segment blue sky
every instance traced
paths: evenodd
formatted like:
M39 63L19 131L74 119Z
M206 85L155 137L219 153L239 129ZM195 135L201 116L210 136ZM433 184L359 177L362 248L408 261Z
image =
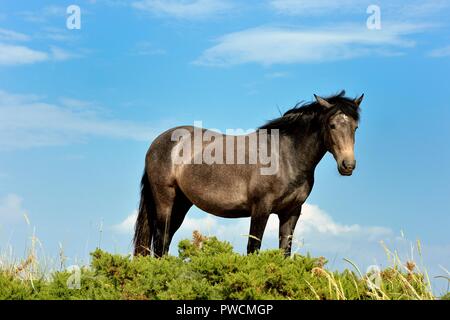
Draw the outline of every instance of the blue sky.
M356 145L357 169L352 177L340 177L331 156L327 155L317 169L315 186L299 224L296 236L302 246L299 251L328 256L333 266L342 267L342 258L350 258L362 266L387 263L380 240L404 256L410 255L410 246L417 238L422 241L425 263L433 275L445 273L438 265L450 268L450 189L449 106L450 38L448 19L450 4L446 1L341 1L297 1L293 0L237 1L214 0L180 1L137 0L133 1L2 1L0 7L0 245L3 252L11 245L20 257L34 227L46 255L56 256L60 242L72 262L87 260L88 252L97 246L122 253L130 252L133 216L138 203L138 191L145 153L152 139L167 128L200 120L205 127L252 129L302 100L311 100L314 94L327 95L345 88L350 97L365 93ZM218 220L193 208L175 240L189 236L194 228L230 241L243 252L248 220ZM81 7L81 30L66 29L67 8L71 3ZM381 8L381 30L369 30L365 24L369 16L365 9L373 3ZM266 233L264 247L276 247L276 221L272 220ZM22 216L26 212L31 222L29 227Z

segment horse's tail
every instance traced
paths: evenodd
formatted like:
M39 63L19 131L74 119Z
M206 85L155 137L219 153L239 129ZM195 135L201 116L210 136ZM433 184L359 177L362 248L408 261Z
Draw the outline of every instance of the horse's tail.
M135 227L135 232L133 241L134 243L134 255L142 255L144 256L149 254L152 252L152 248L153 230L152 225L153 225L155 209L154 208L154 201L153 197L150 183L148 178L147 171L145 170L141 180L141 197L140 201L139 210Z

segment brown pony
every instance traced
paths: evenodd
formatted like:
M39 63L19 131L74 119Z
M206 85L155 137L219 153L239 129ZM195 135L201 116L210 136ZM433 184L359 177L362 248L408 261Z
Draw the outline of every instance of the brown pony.
M354 154L355 133L359 119L359 108L364 95L356 99L345 98L345 91L327 98L315 97L315 101L307 104L297 105L282 116L269 122L252 133L241 136L223 135L219 133L191 126L177 127L164 132L153 141L146 155L144 172L141 182L141 197L134 238L134 255L145 255L151 253L159 257L167 253L173 235L180 227L189 209L194 205L204 211L220 217L232 218L251 217L247 252L251 253L259 249L270 213L279 215L279 246L290 256L292 236L301 212L301 208L313 188L315 168L327 151L334 155L339 173L346 176L351 175L356 165ZM271 170L263 158L269 152L276 163ZM226 159L222 158L223 150L227 151ZM198 134L204 139L195 139ZM229 150L235 152L229 157ZM261 135L270 131L270 135Z

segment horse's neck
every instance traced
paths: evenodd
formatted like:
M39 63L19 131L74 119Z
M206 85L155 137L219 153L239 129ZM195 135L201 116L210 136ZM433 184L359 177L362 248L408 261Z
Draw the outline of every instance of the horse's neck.
M290 134L286 134L285 138L289 141L289 148L283 151L287 153L288 160L292 167L296 168L298 173L302 175L309 174L313 175L316 167L326 153L326 148L322 136L318 130L310 130L301 131Z

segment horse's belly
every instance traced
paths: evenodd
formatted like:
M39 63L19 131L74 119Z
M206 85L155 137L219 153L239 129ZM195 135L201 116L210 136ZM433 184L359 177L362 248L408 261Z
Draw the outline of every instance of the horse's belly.
M203 174L197 175L194 168L187 168L179 178L178 185L188 199L197 207L206 212L222 217L232 218L245 217L249 216L247 193L247 185L244 180L237 177L226 176L219 174L215 174L211 172L207 175Z

